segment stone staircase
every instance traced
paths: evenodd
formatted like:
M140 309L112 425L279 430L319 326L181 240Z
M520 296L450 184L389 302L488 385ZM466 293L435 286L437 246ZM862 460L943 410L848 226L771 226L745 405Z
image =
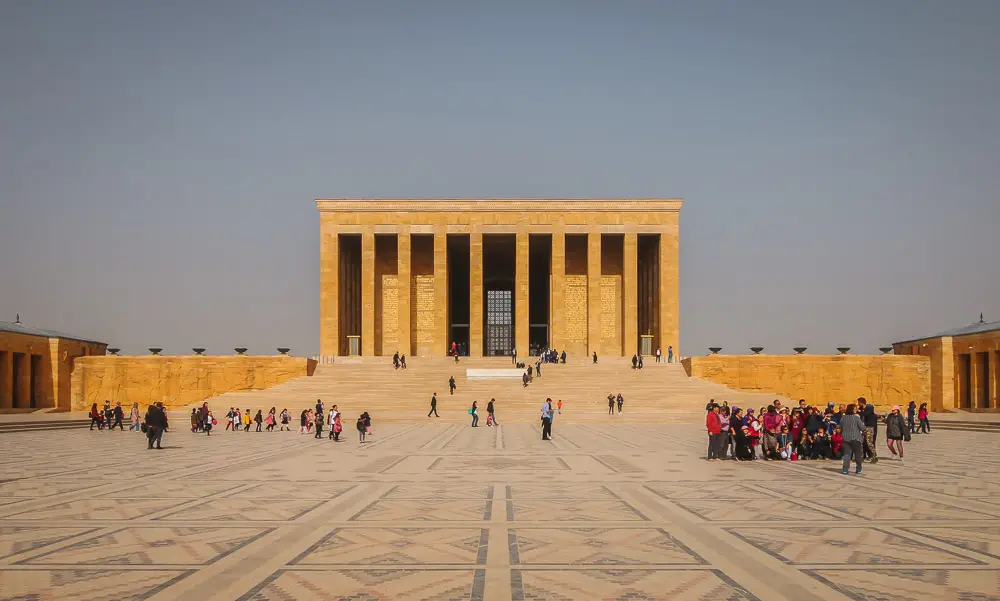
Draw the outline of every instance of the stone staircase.
M687 376L680 364L646 363L644 370L632 370L629 361L621 358L605 359L595 365L581 359L575 362L543 365L541 374L526 389L519 380L495 378L466 379L466 369L512 368L510 360L503 358L461 359L459 363L445 358L410 358L407 370L394 370L389 358L343 358L332 364L319 365L313 376L299 378L263 391L228 393L208 400L220 423L230 406L267 412L270 407L287 408L297 418L302 409L314 406L320 397L328 408L335 403L349 420L363 411L368 411L376 421L426 421L431 393L438 392L439 421L457 423L469 421L468 409L474 399L479 403L481 425L485 425L487 401L495 397L497 417L500 422L534 422L538 420L540 406L546 397L564 400L563 418L579 422L605 422L610 419L628 422L702 422L707 399L728 400L730 405L759 407L776 398L772 395L742 392ZM606 396L620 393L625 399L623 415L609 419ZM454 395L449 395L448 380L453 375L458 387Z

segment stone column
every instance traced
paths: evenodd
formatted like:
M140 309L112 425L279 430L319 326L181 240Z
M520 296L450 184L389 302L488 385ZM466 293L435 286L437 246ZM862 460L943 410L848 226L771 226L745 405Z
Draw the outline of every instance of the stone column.
M362 319L361 352L362 356L374 356L375 342L375 321L374 316L376 304L374 296L375 292L375 244L374 231L372 227L366 226L362 234L361 267L362 291Z
M601 254L601 234L599 230L592 230L587 234L588 252L588 264L587 268L588 280L588 355L595 353L602 355L601 342L601 273L602 269Z
M626 357L638 352L638 326L637 322L638 304L637 240L637 234L634 232L624 234L623 259L623 335L624 353Z
M974 408L982 408L982 400L984 391L985 381L983 370L980 361L980 354L973 349L969 349L970 373L970 388L969 392L970 398L970 406Z
M411 355L411 242L409 226L402 226L397 236L397 276L398 298L398 349L401 354Z
M519 229L516 234L515 283L514 289L515 317L515 345L519 360L525 360L529 355L529 233Z
M23 354L22 359L18 367L18 386L19 390L15 392L18 402L18 408L25 408L30 407L30 402L32 379L32 364L30 351Z
M954 344L954 339L951 337L943 337L941 340L941 368L940 372L941 382L941 398L939 399L940 405L936 405L933 398L931 407L933 411L939 411L946 408L957 408L956 388Z
M483 357L483 277L483 233L474 230L470 235L470 340L469 353L471 357Z
M674 222L666 227L661 231L659 248L660 320L660 338L659 343L664 358L667 357L668 347L673 347L675 362L680 354L679 341L679 265L678 214L672 214Z
M549 317L550 335L550 346L561 352L566 349L565 326L565 231L560 229L552 233L550 296L550 313Z
M0 353L0 408L5 409L13 407L13 351Z
M320 269L320 356L335 356L339 354L340 345L338 304L339 300L339 240L336 226L331 223L326 223L321 212Z
M434 267L435 301L434 311L435 317L435 334L433 338L434 349L431 356L446 356L450 351L450 335L448 305L447 243L447 231L434 231Z

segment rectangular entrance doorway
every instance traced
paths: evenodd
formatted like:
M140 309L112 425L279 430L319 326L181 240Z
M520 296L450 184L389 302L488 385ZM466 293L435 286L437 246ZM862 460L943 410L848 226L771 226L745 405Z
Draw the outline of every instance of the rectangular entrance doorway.
M506 356L510 354L513 347L513 321L512 316L513 312L512 291L508 290L487 290L486 307L486 329L485 352L486 356Z

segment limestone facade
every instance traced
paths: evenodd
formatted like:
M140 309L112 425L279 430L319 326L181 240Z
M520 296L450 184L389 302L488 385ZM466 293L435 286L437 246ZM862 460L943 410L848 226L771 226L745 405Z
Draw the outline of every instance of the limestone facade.
M893 344L895 355L923 356L929 359L931 367L931 407L936 410L955 408L973 410L996 410L1000 405L1000 373L1000 322L978 324L941 335Z
M71 406L73 411L88 411L95 402L102 408L105 400L126 406L138 401L143 410L153 402L163 402L168 409L178 409L228 392L261 390L272 387L298 377L314 375L316 360L289 356L151 356L90 356L77 359L72 376Z
M504 289L510 313L510 343L522 358L529 355L529 349L548 346L577 355L629 356L638 351L641 336L653 336L651 352L671 346L679 355L679 217L682 199L317 199L320 216L320 355L327 357L351 354L445 356L454 340L468 356L496 355L499 342L496 312L489 303Z
M102 343L72 338L55 333L21 327L15 324L3 322L0 326L0 410L11 410L49 408L69 409L71 374L78 358L105 353L106 345Z
M838 404L855 402L858 397L864 397L882 409L896 404L904 407L912 400L918 404L931 401L931 362L927 357L884 355L709 355L684 359L682 363L688 375L745 391L771 393L796 400L805 399L811 404L824 405L831 401Z

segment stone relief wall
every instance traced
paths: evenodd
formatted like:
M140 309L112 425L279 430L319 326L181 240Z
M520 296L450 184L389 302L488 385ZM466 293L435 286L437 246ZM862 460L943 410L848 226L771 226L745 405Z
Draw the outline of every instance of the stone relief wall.
M565 279L564 301L565 305L564 314L566 350L570 355L579 356L586 354L587 348L588 324L587 318L588 298L587 275L570 275L566 274Z
M137 401L143 409L152 402L161 401L170 409L181 408L227 392L261 390L272 387L292 379L313 374L317 362L311 359L284 356L95 356L77 358L72 375L72 407L74 411L87 411L95 401L102 407L104 401L121 402L126 407Z
M877 405L880 411L894 404L904 406L912 400L918 403L930 402L930 362L928 357L884 355L863 356L851 355L711 355L686 359L682 362L688 375L740 390L775 394L796 400L802 398L811 404L850 403L862 396Z
M411 308L411 323L415 344L416 354L426 356L433 355L435 340L434 332L435 320L435 275L413 275L413 288Z

